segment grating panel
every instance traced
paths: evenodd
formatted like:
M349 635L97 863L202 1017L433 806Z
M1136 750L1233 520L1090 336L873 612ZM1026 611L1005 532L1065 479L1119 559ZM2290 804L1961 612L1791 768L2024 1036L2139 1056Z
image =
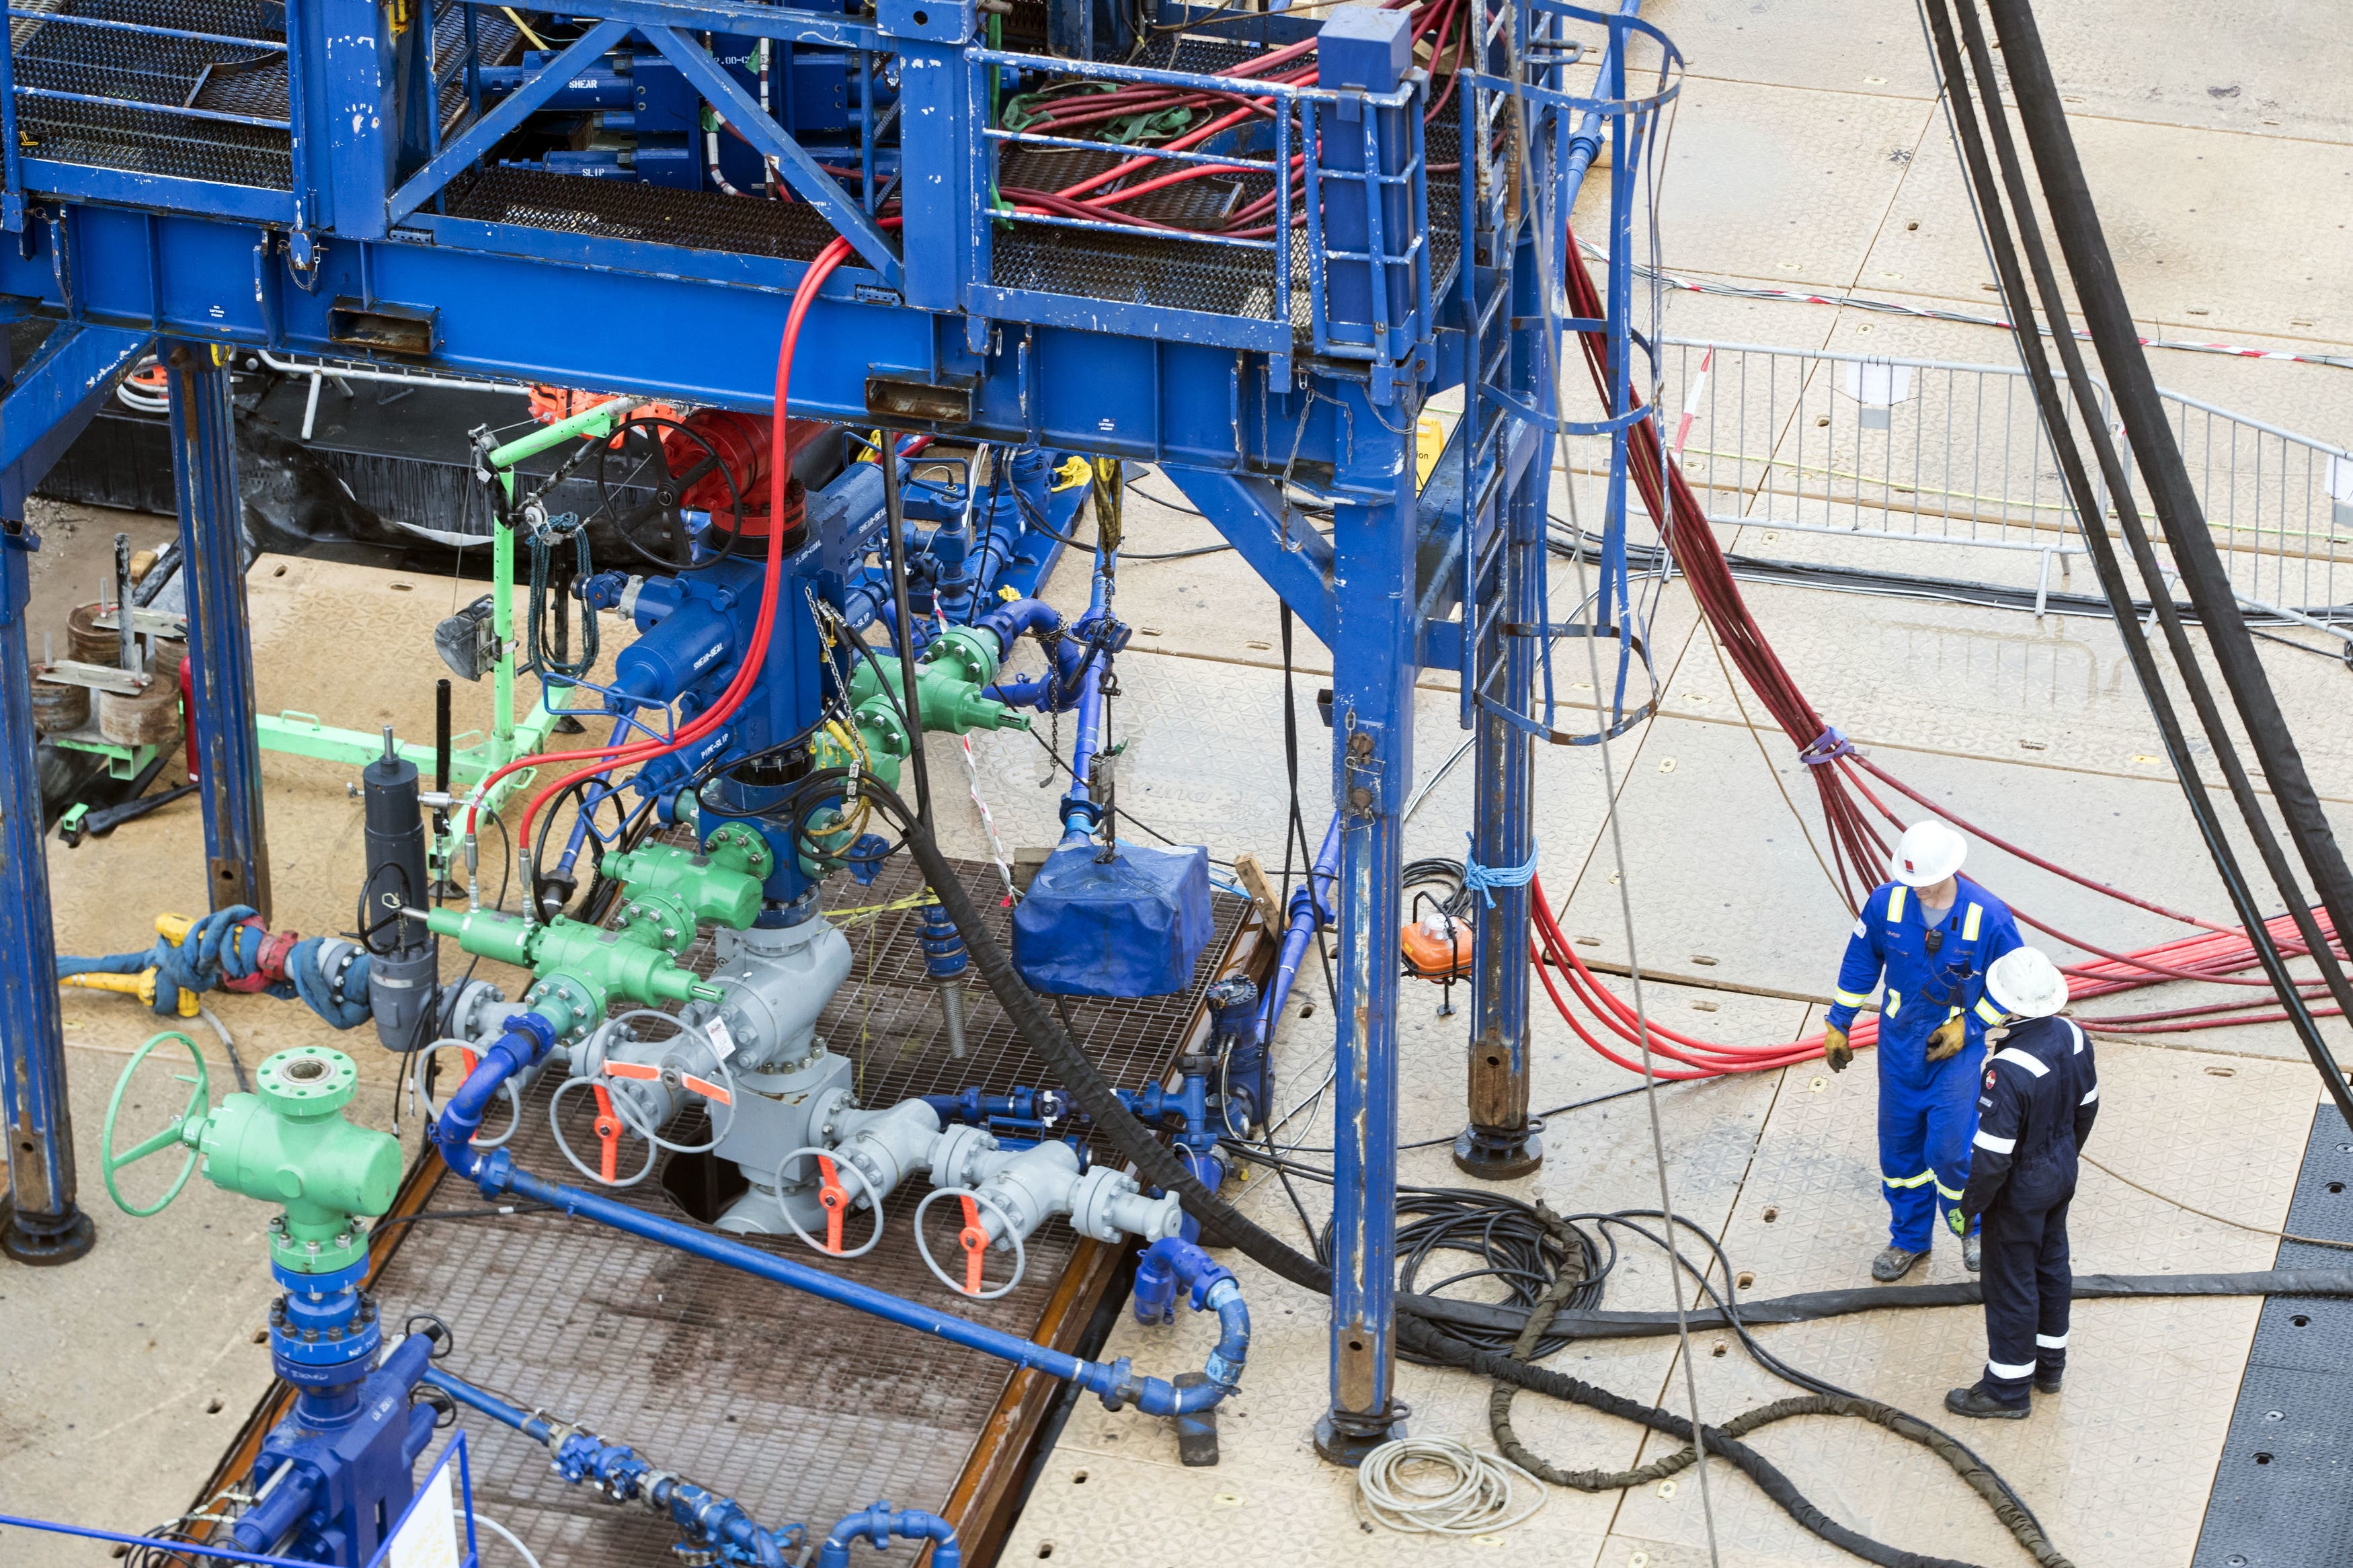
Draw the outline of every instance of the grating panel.
M2192 1563L2199 1568L2320 1568L2353 1558L2353 1300L2278 1298L2264 1302ZM2353 1242L2353 1140L2333 1105L2319 1105L2284 1229L2292 1234ZM2344 1265L2342 1250L2283 1241L2275 1268L2336 1271Z
M804 1521L819 1527L881 1497L904 1506L943 1507L1009 1375L1003 1364L648 1243L542 1215L485 1225L418 1225L376 1286L388 1317L430 1310L454 1330L453 1370L531 1406L563 1414L740 1501L767 1524ZM949 1059L915 939L921 918L903 910L851 930L858 963L819 1025L834 1049L858 1055L870 1104L977 1081L992 1091L1042 1079L991 995L978 984L968 988L968 1059ZM472 1450L474 1500L485 1512L574 1568L660 1562L676 1533L645 1515L618 1511L554 1477L537 1448L501 1430L479 1435ZM889 1239L871 1256L826 1268L1029 1336L1076 1246L1068 1226L1050 1222L1030 1243L1030 1270L1019 1288L997 1302L964 1302L939 1287L916 1260L907 1229L920 1191L900 1194L888 1206ZM1153 1000L1074 1003L1071 1015L1080 1037L1116 1085L1140 1087L1171 1057L1243 911L1241 900L1218 896L1218 935L1187 994ZM544 1173L565 1170L547 1132L543 1087L512 1146L519 1164ZM894 860L871 890L842 881L830 900L845 908L889 901L921 885L912 868ZM959 863L976 901L990 909L1000 890L991 866ZM655 1175L623 1195L642 1208L679 1217ZM471 1207L464 1183L445 1179L430 1207ZM808 1262L815 1255L787 1237L751 1244ZM576 1148L593 1147L584 1109L565 1128ZM704 944L689 960L706 973L712 957Z
M1270 321L1274 320L1275 292L1272 253L1148 235L1126 236L1017 224L992 241L992 281L999 287ZM1428 197L1432 295L1441 299L1459 254L1460 213L1449 180L1440 179ZM1290 252L1292 326L1303 334L1311 325L1307 239L1303 226L1293 230ZM1014 171L1063 168L1072 171L1066 185L1099 169L1018 146L1004 155ZM1451 126L1431 123L1426 131L1425 158L1431 165L1452 165L1457 137ZM1239 183L1250 196L1267 187L1254 175ZM1172 222L1171 216L1138 205L1138 214ZM1019 186L1030 182L1008 173L1001 183ZM1206 68L1188 60L1185 68Z
M712 193L681 191L635 182L493 167L450 186L445 211L458 217L562 232L805 261L812 259L835 236L828 223L808 204L754 200Z

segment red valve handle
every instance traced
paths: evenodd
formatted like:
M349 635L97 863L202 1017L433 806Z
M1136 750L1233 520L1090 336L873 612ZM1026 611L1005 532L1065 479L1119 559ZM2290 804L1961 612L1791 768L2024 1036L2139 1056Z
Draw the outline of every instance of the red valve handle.
M622 1124L613 1108L609 1092L602 1083L592 1083L592 1090L597 1104L597 1112L593 1127L600 1142L600 1165L602 1179L607 1185L617 1183L618 1145Z
M846 1188L840 1184L833 1160L829 1156L818 1155L817 1161L820 1173L820 1203L827 1212L827 1239L824 1251L839 1256L844 1252L844 1220L849 1199Z
M464 1078L470 1078L478 1065L479 1059L478 1055L470 1048L461 1047L459 1052L460 1060L464 1070ZM478 1141L481 1134L479 1127L469 1139L470 1145Z
M608 1060L604 1065L603 1072L609 1077L642 1081L654 1081L659 1079L659 1070L652 1066L629 1062Z
M965 1294L976 1297L982 1292L984 1258L988 1241L987 1231L980 1226L977 1206L973 1195L964 1194L959 1197L965 1223L959 1234L959 1241L966 1254Z
M711 1081L691 1074L681 1074L681 1086L710 1101L733 1108L732 1095L723 1087Z

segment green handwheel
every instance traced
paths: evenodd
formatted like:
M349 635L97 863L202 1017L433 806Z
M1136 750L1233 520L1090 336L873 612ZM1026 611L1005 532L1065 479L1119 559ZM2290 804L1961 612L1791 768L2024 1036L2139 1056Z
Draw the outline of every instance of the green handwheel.
M208 1070L195 1042L183 1031L170 1030L153 1035L136 1051L114 1088L101 1131L101 1164L105 1184L111 1198L124 1213L142 1217L156 1215L175 1199L195 1172L198 1157L197 1141L208 1111ZM119 1155L113 1150L115 1125L123 1098L138 1068L159 1045L175 1039L187 1048L196 1069L194 1079L180 1077L179 1081L193 1083L194 1089L186 1109L170 1126ZM136 1207L124 1198L116 1183L116 1172L122 1167L177 1144L185 1144L188 1151L182 1169L164 1194L150 1206Z

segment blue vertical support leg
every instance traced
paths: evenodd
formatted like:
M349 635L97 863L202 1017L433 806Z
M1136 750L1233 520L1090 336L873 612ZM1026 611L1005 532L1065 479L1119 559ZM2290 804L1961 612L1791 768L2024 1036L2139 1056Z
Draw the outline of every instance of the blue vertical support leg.
M79 1258L95 1244L94 1226L79 1204L44 840L45 822L30 699L31 677L24 620L28 598L28 556L38 542L23 525L23 506L27 482L20 467L0 476L0 1116L8 1142L9 1194L0 1200L0 1252L24 1264L56 1265ZM0 371L6 371L5 334L0 332Z
M1319 1454L1349 1466L1403 1430L1393 1384L1401 809L1412 785L1413 699L1418 636L1414 404L1374 392L1395 384L1377 372L1367 382L1330 381L1314 393L1338 405L1335 485L1346 500L1335 509L1333 587L1335 802L1340 836L1337 903L1340 951L1335 1075L1335 1184L1330 1407L1315 1429ZM1391 353L1382 323L1393 321L1384 228L1388 188L1373 176L1399 170L1409 153L1410 121L1366 126L1341 105L1331 168L1360 171L1352 192L1337 179L1324 188L1325 237L1339 257L1328 261L1334 338L1355 334ZM1319 47L1320 81L1330 87L1390 93L1412 63L1409 20L1401 12L1347 5L1327 19Z
M1315 1429L1318 1452L1328 1460L1353 1466L1373 1447L1400 1434L1404 1412L1393 1395L1398 1035L1402 808L1413 781L1414 584L1416 500L1410 419L1371 404L1359 385L1341 393L1356 435L1343 477L1351 486L1384 482L1393 494L1379 504L1341 504L1335 516L1335 770L1341 837L1337 901L1340 945L1335 1081L1335 1163L1330 1409Z
M1468 1123L1452 1146L1455 1164L1465 1173L1485 1180L1506 1180L1531 1173L1542 1163L1541 1129L1529 1119L1530 889L1525 881L1485 889L1473 901L1472 1024L1468 1059ZM1545 570L1549 441L1537 441L1538 454L1508 494L1502 584L1505 625L1492 655L1502 668L1481 669L1480 685L1514 712L1528 712L1533 689L1535 637L1521 630L1542 620L1537 574ZM1534 853L1530 738L1525 731L1483 704L1476 710L1473 855L1481 866L1503 871L1524 866ZM1501 448L1506 458L1516 444L1508 430ZM1516 270L1514 281L1535 275L1532 265Z
M248 904L268 922L271 910L243 553L241 504L237 479L228 374L207 343L173 342L164 352L170 377L170 413L188 621L188 658L204 820L210 907Z

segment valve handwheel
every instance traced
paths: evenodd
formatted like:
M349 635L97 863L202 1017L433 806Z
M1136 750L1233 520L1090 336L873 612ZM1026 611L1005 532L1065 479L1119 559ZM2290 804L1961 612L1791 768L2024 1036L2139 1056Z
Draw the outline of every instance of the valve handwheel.
M919 1256L936 1279L959 1294L972 1300L986 1300L1002 1298L1018 1286L1027 1272L1026 1247L1020 1228L1003 1204L980 1190L968 1187L940 1187L928 1194L916 1207L914 1228ZM959 1198L964 1222L958 1232L959 1244L965 1254L965 1278L962 1283L948 1274L931 1253L923 1228L924 1214L934 1203L949 1196ZM1003 1222L1005 1238L1010 1241L1014 1254L1014 1270L1009 1279L993 1288L983 1289L981 1268L990 1239L978 1212L984 1205Z
M136 1051L118 1080L109 1104L101 1135L101 1165L107 1191L120 1208L129 1215L143 1217L158 1214L179 1194L195 1170L199 1153L195 1144L185 1136L188 1129L201 1124L209 1112L208 1070L196 1043L186 1034L174 1029L153 1036ZM174 1075L177 1080L194 1085L186 1109L166 1128L118 1155L113 1147L115 1127L123 1097L139 1068L161 1043L174 1039L186 1047L195 1067L195 1076ZM186 1160L167 1190L152 1205L138 1208L124 1199L115 1180L119 1169L180 1143L187 1143Z
M790 1152L779 1164L779 1169L804 1155L814 1158L819 1173L818 1201L826 1212L826 1239L822 1243L801 1226L789 1204L782 1205L786 1218L797 1236L810 1247L831 1257L845 1258L863 1256L877 1247L885 1230L880 1195L870 1177L853 1163L838 1159L830 1149L806 1145ZM874 1230L866 1242L854 1248L844 1248L844 1225L853 1196L839 1179L845 1173L854 1178L864 1191L874 1215Z

